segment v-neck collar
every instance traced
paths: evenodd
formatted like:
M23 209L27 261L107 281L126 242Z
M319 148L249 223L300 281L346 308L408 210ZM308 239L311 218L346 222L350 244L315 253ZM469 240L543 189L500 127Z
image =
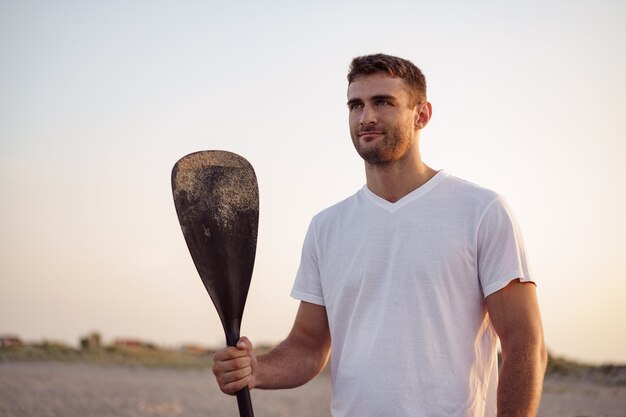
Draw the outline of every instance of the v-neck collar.
M444 179L450 175L442 169L437 172L434 176L421 186L409 193L394 203L388 201L372 192L366 185L363 186L362 191L366 198L378 206L390 212L393 212L423 196L431 190Z

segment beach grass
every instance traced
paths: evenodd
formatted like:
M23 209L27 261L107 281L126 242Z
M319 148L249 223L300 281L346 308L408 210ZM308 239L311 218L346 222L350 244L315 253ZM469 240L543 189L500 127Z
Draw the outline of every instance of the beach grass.
M198 369L210 368L213 363L212 359L213 351L209 350L202 352L188 353L181 350L173 350L150 347L133 347L111 346L87 349L78 349L54 343L43 343L38 345L20 346L10 346L0 347L0 362L27 361L46 361L79 362L103 365L114 365L177 368L187 369L191 368Z

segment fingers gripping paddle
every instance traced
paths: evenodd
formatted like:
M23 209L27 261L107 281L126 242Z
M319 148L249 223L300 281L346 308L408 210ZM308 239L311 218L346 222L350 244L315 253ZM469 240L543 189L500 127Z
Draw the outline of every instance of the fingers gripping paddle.
M239 155L224 151L203 151L190 154L180 159L175 165L172 172L172 186L175 205L181 227L188 247L201 279L213 302L221 320L228 345L234 347L240 336L240 326L254 265L258 226L259 198L255 173L249 162ZM237 393L240 417L254 417L248 387Z

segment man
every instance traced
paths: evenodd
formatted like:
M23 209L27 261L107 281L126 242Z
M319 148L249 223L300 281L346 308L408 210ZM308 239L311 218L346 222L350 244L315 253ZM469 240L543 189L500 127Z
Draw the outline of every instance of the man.
M431 416L435 417L496 416L535 417L539 403L546 360L542 326L534 286L529 274L520 234L508 207L498 194L431 168L422 161L419 149L420 132L430 120L433 106L426 100L426 83L421 71L406 59L378 54L354 58L348 78L349 123L353 144L365 163L366 185L354 195L314 216L304 241L301 263L291 295L302 301L289 337L267 354L256 357L248 338L215 354L214 373L223 392L233 394L245 386L272 389L296 387L309 381L323 369L330 352L333 390L331 409L333 416ZM496 350L498 336L503 350L498 384Z

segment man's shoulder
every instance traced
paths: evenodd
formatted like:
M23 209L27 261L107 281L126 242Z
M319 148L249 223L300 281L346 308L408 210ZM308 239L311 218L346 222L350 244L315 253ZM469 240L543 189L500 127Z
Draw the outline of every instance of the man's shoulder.
M447 194L451 198L458 200L458 201L483 205L489 205L502 196L499 193L493 190L464 179L448 174L439 188L441 193Z

